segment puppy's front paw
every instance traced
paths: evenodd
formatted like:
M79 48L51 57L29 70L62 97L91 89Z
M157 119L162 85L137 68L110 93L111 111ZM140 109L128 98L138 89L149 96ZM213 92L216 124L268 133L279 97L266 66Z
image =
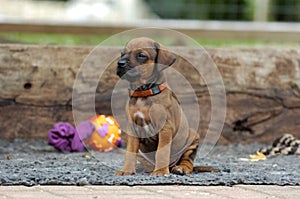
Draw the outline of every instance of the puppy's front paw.
M163 168L155 170L149 175L154 176L169 175L170 174L168 166L167 168Z
M120 171L116 171L115 175L118 176L125 176L134 175L135 173L136 172L128 171L118 170Z

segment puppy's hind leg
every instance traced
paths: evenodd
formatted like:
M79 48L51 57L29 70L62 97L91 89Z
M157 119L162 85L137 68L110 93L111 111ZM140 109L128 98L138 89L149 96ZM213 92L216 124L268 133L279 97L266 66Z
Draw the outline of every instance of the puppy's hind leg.
M190 131L190 135L195 137L194 138L194 139L190 146L188 147L181 157L177 165L171 168L171 172L177 174L182 175L187 174L191 174L193 171L193 165L194 161L197 151L200 138L198 134L194 131L191 128Z
M192 132L190 132L192 136L195 136L194 140L191 145L190 145L182 156L177 165L173 167L172 167L171 171L172 173L181 175L190 174L194 171L197 172L219 172L219 170L208 166L195 166L194 168L194 160L197 153L198 145L199 145L200 137L196 132L191 129L189 130Z

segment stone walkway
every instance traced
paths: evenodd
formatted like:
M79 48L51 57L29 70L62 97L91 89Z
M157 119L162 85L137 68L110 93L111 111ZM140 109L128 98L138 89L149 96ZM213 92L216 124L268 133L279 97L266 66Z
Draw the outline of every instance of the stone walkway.
M135 198L144 199L148 198L153 199L171 198L176 199L182 198L186 199L190 198L213 199L255 199L279 199L283 198L290 199L295 198L300 198L300 186L285 186L263 185L236 185L231 187L227 186L148 186L132 186L134 187L126 186L58 186L35 186L31 187L19 186L0 186L0 199L35 199L39 198L44 199L80 199L84 198L97 199L107 198L114 199L131 199Z

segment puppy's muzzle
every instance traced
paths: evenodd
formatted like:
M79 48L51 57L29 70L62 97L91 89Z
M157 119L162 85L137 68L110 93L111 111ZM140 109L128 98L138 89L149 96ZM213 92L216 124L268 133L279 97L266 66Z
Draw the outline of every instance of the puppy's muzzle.
M128 66L128 60L122 59L120 59L117 63L118 67L117 65L117 75L121 78L123 79L123 77L126 73Z
M125 79L131 82L133 82L139 79L140 79L141 75L139 71L133 67L130 66L128 62L129 62L128 59L120 59L117 64L117 74L121 79Z

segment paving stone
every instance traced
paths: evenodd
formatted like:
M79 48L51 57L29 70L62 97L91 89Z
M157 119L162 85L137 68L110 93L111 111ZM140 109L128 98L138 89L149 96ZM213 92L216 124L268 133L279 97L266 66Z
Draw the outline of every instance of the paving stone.
M241 199L246 198L256 199L300 198L300 186L287 186L265 185L236 185L232 187L226 186L175 186L177 185L169 186L136 186L132 187L126 186L92 186L35 186L31 187L21 186L0 186L0 198L11 199L27 198L42 199L77 199L75 198L100 199L105 198L116 199L125 198L132 199L133 197L137 197L141 199L151 199L162 198L179 199L183 198L224 199L233 199L231 198Z

